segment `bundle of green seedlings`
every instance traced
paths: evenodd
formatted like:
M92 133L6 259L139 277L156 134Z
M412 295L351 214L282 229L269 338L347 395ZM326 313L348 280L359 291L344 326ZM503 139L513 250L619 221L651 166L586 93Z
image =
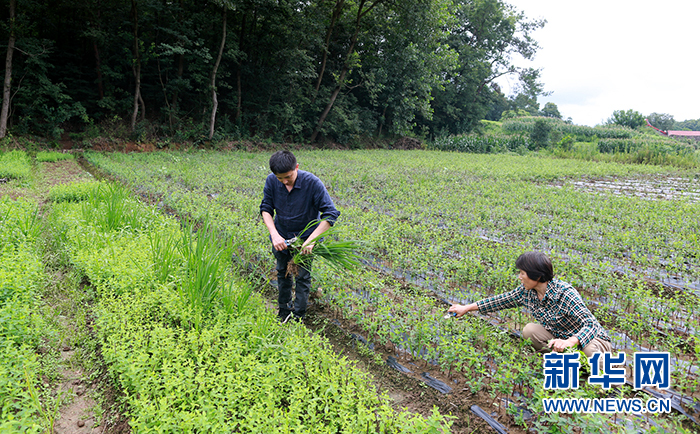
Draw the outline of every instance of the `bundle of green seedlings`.
M292 238L289 242L289 248L292 254L292 260L288 262L286 275L298 276L298 267L308 267L315 258L323 258L332 268L351 270L360 265L361 256L357 252L360 248L359 242L354 240L336 240L336 234L338 231L336 226L332 226L319 237L313 240L313 249L308 253L304 253L303 249L304 239L297 237ZM315 220L308 223L301 233L304 233L315 225L320 223L324 220Z

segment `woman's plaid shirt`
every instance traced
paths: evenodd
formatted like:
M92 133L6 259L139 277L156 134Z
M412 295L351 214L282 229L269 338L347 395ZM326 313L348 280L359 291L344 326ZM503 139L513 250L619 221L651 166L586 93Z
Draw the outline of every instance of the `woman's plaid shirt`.
M544 328L560 339L567 339L573 336L577 337L583 349L594 337L610 341L610 337L586 306L577 291L569 284L557 279L548 282L544 297L540 302L535 289L527 290L521 285L512 291L478 301L477 306L481 314L520 306L524 306Z

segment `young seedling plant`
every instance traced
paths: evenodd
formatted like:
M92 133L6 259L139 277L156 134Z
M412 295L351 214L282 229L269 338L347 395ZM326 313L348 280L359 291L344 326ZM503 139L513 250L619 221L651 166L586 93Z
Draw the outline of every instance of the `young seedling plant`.
M295 237L288 241L290 250L293 254L292 261L289 261L287 269L287 275L298 276L298 267L304 267L310 265L315 258L322 258L332 267L339 270L352 270L357 268L361 262L361 256L357 253L361 247L359 241L349 240L336 240L335 236L338 232L338 227L334 225L324 232L322 237L313 240L313 248L310 253L305 253L302 247L305 241L299 237ZM308 224L302 232L305 232L316 224L321 221L315 220Z

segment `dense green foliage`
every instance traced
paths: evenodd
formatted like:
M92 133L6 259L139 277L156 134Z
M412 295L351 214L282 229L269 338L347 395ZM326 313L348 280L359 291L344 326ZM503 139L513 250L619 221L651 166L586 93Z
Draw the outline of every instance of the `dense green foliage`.
M535 146L535 149L543 148L546 147L549 143L550 138L549 138L552 127L543 120L539 118L535 123L531 132L530 137Z
M524 153L529 149L531 142L529 136L519 135L487 134L489 135L468 134L470 135L459 135L451 136L437 140L430 147L437 150L473 153L484 153L482 154L509 152Z
M633 129L637 128L645 124L645 118L642 114L637 111L631 109L629 110L615 110L612 115L607 121L606 123L612 125L618 125L626 127Z
M29 132L57 139L65 130L95 134L97 124L109 128L110 134L122 133L125 124L132 139L151 140L166 136L178 142L202 138L214 118L215 137L307 141L313 137L332 139L343 143L378 134L435 134L441 130L461 133L470 130L496 102L506 98L492 83L495 78L507 73L520 77L530 96L541 93L538 71L515 66L511 61L517 54L531 59L538 47L530 34L545 23L530 19L502 0L387 1L383 0L285 1L214 0L165 2L149 0L127 2L63 0L51 3L18 0L15 21L4 18L0 39L7 42L11 30L17 39L12 68L12 100L10 128L17 136Z
M610 125L617 125L629 127L635 129L645 125L647 121L656 128L663 131L674 130L679 130L700 131L700 119L693 119L677 122L672 115L665 113L660 113L654 112L646 116L634 110L616 110L606 123Z
M648 115L646 119L650 124L659 129L663 131L671 130L675 122L674 118L672 115L664 113L657 113L655 112Z
M443 321L445 304L436 304L435 294L446 302L464 303L516 287L514 260L525 250L542 250L552 255L557 276L573 284L610 334L616 350L636 351L643 347L673 354L673 388L689 396L700 391L697 362L700 357L700 300L693 290L700 280L698 221L700 189L695 174L668 167L562 160L537 156L459 154L427 151L309 151L296 154L302 168L317 174L324 182L342 214L335 226L343 238L362 239L369 265L348 275L319 263L314 273L331 311L362 325L370 341L395 347L396 352L439 365L447 376L464 379L463 390L493 399L493 410L501 409L506 399L533 412L533 419L526 421L511 416L512 423L537 432L556 432L563 425L576 426L584 432L624 432L619 419L639 429L645 420L598 414L568 416L542 413L541 398L553 396L542 389L542 359L519 339L511 339L506 331L518 332L531 317L518 309L463 321ZM210 219L225 236L237 242L237 259L253 274L267 276L273 265L266 233L258 213L268 154L193 152L150 154L88 154L89 160L126 182L143 195L156 198L182 215ZM646 415L663 430L684 432L673 418ZM566 397L607 397L598 387L564 391ZM688 195L658 198L671 187ZM618 189L637 184L628 195L614 194ZM640 393L622 389L626 397ZM596 181L609 188L596 190Z
M672 129L677 130L683 130L700 131L700 118L698 119L693 119L682 121L676 121L674 124Z
M532 133L537 122L541 121L549 125L552 131L557 131L563 134L567 134L575 136L581 140L585 140L593 137L604 138L627 138L632 137L633 131L629 128L614 126L603 126L591 127L571 124L558 119L537 117L517 117L519 118L509 119L504 122L502 126L504 132L509 133Z

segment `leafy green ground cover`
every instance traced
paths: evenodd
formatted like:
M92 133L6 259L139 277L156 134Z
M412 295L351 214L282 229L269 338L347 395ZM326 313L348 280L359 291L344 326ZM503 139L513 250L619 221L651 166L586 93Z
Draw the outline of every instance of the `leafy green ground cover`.
M301 166L322 178L342 213L338 231L342 238L363 240L368 266L354 273L340 273L319 263L315 273L330 308L339 316L361 323L371 341L394 348L399 353L440 367L448 378L463 382L472 394L489 397L504 415L511 409L510 424L548 433L565 423L584 431L621 430L617 417L596 415L572 416L564 421L542 412L541 358L508 333L517 331L529 320L526 312L508 311L489 317L447 322L441 319L447 302L464 302L512 289L515 285L513 262L525 250L544 250L552 256L557 276L574 284L612 336L614 349L630 352L652 349L673 354L673 386L680 403L674 416L623 416L627 423L643 428L658 424L669 430L682 430L678 421L697 419L699 336L699 301L695 289L700 276L698 203L682 198L660 201L608 194L592 194L576 187L577 182L604 177L643 179L674 176L693 184L697 174L665 166L633 165L498 154L479 155L425 151L309 151L296 153ZM272 267L265 232L257 214L263 180L267 173L267 154L199 152L186 153L118 154L87 153L88 160L122 180L162 208L196 219L206 219L232 242L237 262L253 275L268 275ZM600 395L600 390L583 388L566 397ZM526 420L512 411L513 405L528 409L533 416Z
M41 226L37 215L38 205L30 200L2 198L0 202L0 361L0 433L43 433L52 428L52 414L46 410L52 406L53 398L45 393L42 377L51 375L38 353L47 337L46 325L36 311L40 308L39 297L45 278L43 266L37 246L37 240Z
M126 189L116 184L89 182L89 188L75 184L76 193L61 185L48 194L54 201L48 220L67 260L91 283L95 293L95 328L110 378L122 393L132 432L251 432L268 433L447 432L451 423L436 411L429 418L393 410L386 395L378 395L369 379L345 359L334 354L323 339L307 333L301 325L280 326L246 279L230 267L231 254L240 247L237 241L228 242L206 219L184 225L133 198Z

